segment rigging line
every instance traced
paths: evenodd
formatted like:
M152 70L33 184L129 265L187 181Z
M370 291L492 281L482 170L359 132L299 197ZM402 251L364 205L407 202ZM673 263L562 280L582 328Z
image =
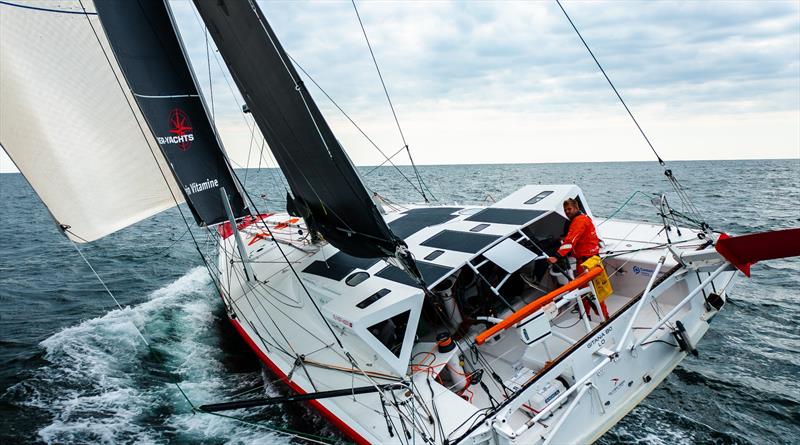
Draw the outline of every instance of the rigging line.
M274 242L276 247L283 257L298 282L321 318L341 349L346 352L347 351L340 339L333 329L332 327L311 295L305 284L292 264L282 247L277 241L267 223L262 219L258 219L257 222L261 222ZM261 213L257 208L255 203L250 196L246 188L242 188L247 198L251 203L257 214ZM235 174L234 177L239 178Z
M288 356L293 357L297 354L295 352L290 352L283 348L277 340L259 317L256 315L256 319L262 326L273 342L265 340L253 323L253 322L243 315L243 312L239 306L238 301L231 298L230 301L231 305L235 307L236 311L236 314L248 323L254 331L265 347L269 345L276 349L277 351L282 352ZM256 313L251 303L246 299L254 314ZM274 320L270 320L275 324ZM289 345L290 349L291 345Z
M209 264L202 252L195 236L191 230L184 213L167 177L161 165L141 123L137 117L133 105L125 92L126 90L116 71L114 70L114 66L89 16L89 14L85 14L89 26L104 56L120 90L143 138L145 144L148 148L158 169L186 227L192 238L197 251L205 265L208 272L213 277ZM86 13L86 10L82 0L78 0L82 10ZM153 133L151 128L151 134ZM173 178L175 177L173 172Z
M260 10L253 0L249 0L248 2L259 23L264 31L290 77L295 84L298 92L323 144L330 155L330 150L327 144L303 94L303 88L302 83L298 83L276 43L267 29L259 14ZM317 303L313 298L294 267L289 261L285 253L280 244L276 242L276 246L284 257L293 273L317 312L336 341L351 363L367 377L382 395L384 393L377 387L377 383L368 376L364 372L357 364L355 360L343 344L322 312ZM255 202L249 195L246 188L242 188L244 192L258 214ZM260 220L272 238L274 239L266 221ZM337 218L340 218L334 213Z
M298 80L283 55L285 52L280 51L278 45L261 18L260 9L253 0L249 0L249 4L258 21L285 69L291 80L295 85L295 90L300 96L301 100L330 159L335 159L325 138L303 92L310 95L302 80ZM334 215L347 229L351 233L373 238L379 241L390 242L394 240L388 240L364 234L360 234L351 228L344 219L339 216L318 194L302 170L291 155L291 151L284 147L287 157L298 169L301 175L317 198L323 205L324 210ZM357 187L349 181L346 175L342 175L346 183L354 194L356 194ZM341 167L338 162L334 162L334 166L341 172ZM372 204L373 211L378 212L374 204ZM360 178L358 178L359 186L363 187ZM339 144L337 140L333 140L337 144ZM344 151L340 144L339 148ZM294 134L294 129L290 129ZM265 125L269 123L264 122Z
M425 202L429 202L426 195L425 195L421 177L415 164L408 145L401 127L399 121L388 92L386 85L379 67L374 53L368 38L361 18L356 5L355 0L351 0L355 12L375 67L388 102L403 143L414 171L419 183L420 190Z
M220 73L222 73L222 77L226 84L234 102L239 103L244 102L240 94L238 97L229 80L225 70L222 65L216 52L213 52L214 59ZM251 125L244 113L239 113L240 118L241 117L251 134L251 135L255 132L257 128L255 124ZM196 8L192 8L196 22L207 34L207 29L200 19ZM267 164L269 161L263 158L263 149L262 152L262 157L259 161L264 160ZM277 180L286 190L286 187L280 179ZM236 162L230 161L240 167L243 167ZM273 179L276 173L273 172Z
M294 64L303 73L348 120L367 140L385 159L380 165L384 165L388 161L407 182L420 194L425 195L413 183L391 160L378 146L356 123L338 104L294 58L287 53L287 55ZM394 154L396 154L407 147L401 147L399 151Z
M135 92L131 91L132 95L136 97L150 99L160 99L183 98L197 98L201 96L194 94L185 94L163 95L151 95L139 94Z
M122 94L146 144L173 200L181 216L183 222L191 236L196 249L202 260L219 293L223 292L214 277L209 264L202 252L196 238L189 225L168 179L159 162L157 157L135 112L130 100L125 92L126 91L119 77L116 72L109 56L102 44L100 38L82 1L78 1L95 38L119 87ZM174 381L175 385L187 401L194 411L194 406L177 381ZM152 349L150 345L139 330L134 324L142 339L149 348ZM119 307L119 304L114 297L115 301ZM95 273L98 279L101 277ZM101 282L106 289L105 283ZM81 254L85 261L85 257ZM113 296L109 290L109 294Z
M157 252L154 254L149 255L146 257L155 257L159 256L165 252L166 252L176 245L177 243L181 241L188 232L191 229L187 228L187 230L183 232L183 234L177 239L169 245L161 249Z
M110 290L92 265L84 255L75 242L70 239L71 243L82 259L87 265L91 270L94 275L101 284L106 292L112 299L120 311L124 311L124 309L119 302L115 296ZM143 335L142 333L132 320L130 320L136 331L138 335L147 346L150 347L149 343ZM69 231L69 228L64 230Z
M33 10L43 12L48 12L64 14L83 15L97 15L97 12L88 12L82 7L83 11L75 11L61 10L48 8L38 7L27 5L18 4L6 1L0 1L0 4L18 8L25 9Z
M403 146L398 149L395 153L390 156L385 160L378 165L374 167L365 174L365 176L370 174L388 162L392 162L390 160L394 158L394 157L405 149L405 146Z
M657 158L660 165L665 167L665 163L656 151L654 147L634 116L619 92L594 54L570 17L562 5L560 0L556 0L556 2L585 47L611 87L629 115L649 146L650 148Z
M263 298L256 298L256 300L260 306L264 309L270 319L276 327L281 335L288 344L289 340L284 335L279 326L272 317L263 305L262 300L266 301L271 306L299 328L304 331L316 340L323 345L323 349L328 347L332 344L326 342L318 336L278 307L273 302L266 298L264 299L262 294L255 292L255 297L261 297Z
M262 167L263 154L266 143L264 142L266 142L264 138L262 138L262 141L260 151L258 167L257 172L260 172Z
M279 141L277 141L284 153L285 153L288 160L297 171L311 191L323 206L323 210L333 215L342 225L346 227L346 230L352 233L358 233L350 227L344 219L327 204L318 193L316 188L312 184L304 172L302 166L297 163L297 162L291 154L292 149ZM268 122L263 120L263 124L268 127L268 130L273 130ZM322 142L330 156L330 151L325 144L324 138ZM353 185L348 181L346 182L353 192ZM297 140L294 129L290 129L290 130ZM306 108L310 115L311 114L306 103ZM313 116L310 117L316 126ZM338 163L335 163L337 169L339 169ZM378 239L385 242L386 240ZM254 203L252 199L249 200ZM300 92L302 98L302 92ZM361 235L368 236L366 234Z
M211 72L210 57L210 49L208 35L208 29L206 28L204 33L205 37L206 55L207 66L209 81L210 102L211 108L211 123L213 127L215 123L215 107L213 85L213 80Z
M216 412L199 411L199 412L244 423L253 426L263 428L269 431L280 434L303 440L310 443L321 444L335 444L337 442L331 438L327 438L322 436L318 436L307 433L258 422Z
M436 395L432 387L429 375L425 380L430 391L431 395L431 405L442 440L444 440L446 437L437 407L435 399Z
M291 353L281 346L281 345L273 335L261 318L250 300L249 296L250 290L242 295L247 303L250 307L253 314L258 322L267 333L274 343L273 345L265 340L251 320L246 317L238 304L238 299L230 298L231 303L236 307L238 316L244 320L249 324L266 348L267 344L271 344L275 349L293 358L297 358L298 354L294 349L291 344L285 336L283 332L269 313L269 311L264 311L270 320L286 343L291 351ZM244 284L241 279L241 273L235 269L232 270L233 275L239 283L240 287L244 290ZM229 285L232 280L230 279L231 275L229 273ZM255 290L254 287L250 289ZM261 305L263 310L263 305Z
M247 159L245 167L245 172L242 187L246 187L249 170L251 156L253 144L253 142L255 138L255 132L251 132L251 136L249 144L248 153Z
M621 211L637 194L641 194L647 197L652 199L653 195L643 192L637 190L617 209L613 212L601 222L596 226L600 226L612 218Z
M432 413L422 399L421 392L417 387L414 378L410 379L410 383L412 395L412 404L415 399L419 404L419 405L426 416L429 423L434 424L434 420ZM436 429L435 424L432 433L425 424L424 419L419 422L424 426L424 430L432 439L435 443L436 433ZM419 417L422 417L421 413ZM422 431L421 427L419 431Z
M277 330L292 353L295 358L299 355L298 354L293 347L291 343L269 313L269 311L264 311ZM250 300L250 292L248 291L243 295L245 300L250 307L255 317L264 329L268 332L270 331L264 323ZM241 278L238 271L234 270L234 274L241 287L244 288L244 283L242 283ZM244 318L247 319L241 312L239 315ZM275 340L271 334L269 335ZM254 286L251 290L256 288Z

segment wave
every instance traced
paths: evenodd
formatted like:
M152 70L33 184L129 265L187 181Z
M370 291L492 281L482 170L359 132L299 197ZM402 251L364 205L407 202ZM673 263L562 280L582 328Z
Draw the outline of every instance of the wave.
M222 323L225 315L216 315L220 306L205 268L194 268L172 283L151 293L146 301L135 306L113 310L100 317L66 328L41 342L47 364L33 372L33 376L9 389L18 404L43 410L50 415L51 421L37 432L40 439L47 443L88 442L108 443L127 442L147 443L180 442L241 443L288 443L288 439L249 425L225 418L194 413L175 383L179 384L190 400L196 403L220 400L244 389L260 386L263 380L260 372L229 374L225 370L215 323ZM140 331L149 342L149 347L140 336Z

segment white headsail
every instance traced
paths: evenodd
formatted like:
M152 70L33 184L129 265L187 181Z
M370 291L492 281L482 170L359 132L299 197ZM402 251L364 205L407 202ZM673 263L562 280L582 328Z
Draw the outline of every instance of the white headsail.
M17 1L32 8L0 4L0 143L47 207L58 223L69 228L66 233L73 241L84 242L95 240L153 215L184 200L165 160L127 88L96 15L84 15L79 3L67 4ZM83 1L87 11L93 12L92 2Z

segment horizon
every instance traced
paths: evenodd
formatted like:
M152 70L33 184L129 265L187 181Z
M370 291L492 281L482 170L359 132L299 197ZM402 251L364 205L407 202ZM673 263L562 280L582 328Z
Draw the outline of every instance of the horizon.
M604 164L637 163L645 164L658 163L658 160L616 160L614 161L582 161L578 162L572 161L539 162L509 163L464 163L442 164L416 164L417 167L449 167L472 166L490 166L513 165L534 165L573 164L577 165L586 164ZM743 158L713 159L686 159L664 160L665 164L676 163L715 162L747 162L770 161L795 161L800 162L800 157L796 158L755 158L747 159ZM234 170L280 169L274 166L253 166L248 168L242 167L234 167ZM356 168L384 168L393 169L394 167L390 165L355 165ZM22 174L18 171L0 171L0 174ZM406 167L411 168L411 164L398 164L397 167Z

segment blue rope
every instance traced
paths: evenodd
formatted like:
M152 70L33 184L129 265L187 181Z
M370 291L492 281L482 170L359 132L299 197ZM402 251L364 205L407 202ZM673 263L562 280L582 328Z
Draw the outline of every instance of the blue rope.
M655 196L644 192L639 191L635 191L621 206L610 215L602 222L597 225L601 225L605 222L612 218L622 210L637 194L641 194L648 198L651 198Z
M15 7L26 9L34 10L44 12L48 12L65 14L86 15L97 15L97 13L95 12L71 11L46 8L24 5L13 3L6 1L0 1L0 4Z

